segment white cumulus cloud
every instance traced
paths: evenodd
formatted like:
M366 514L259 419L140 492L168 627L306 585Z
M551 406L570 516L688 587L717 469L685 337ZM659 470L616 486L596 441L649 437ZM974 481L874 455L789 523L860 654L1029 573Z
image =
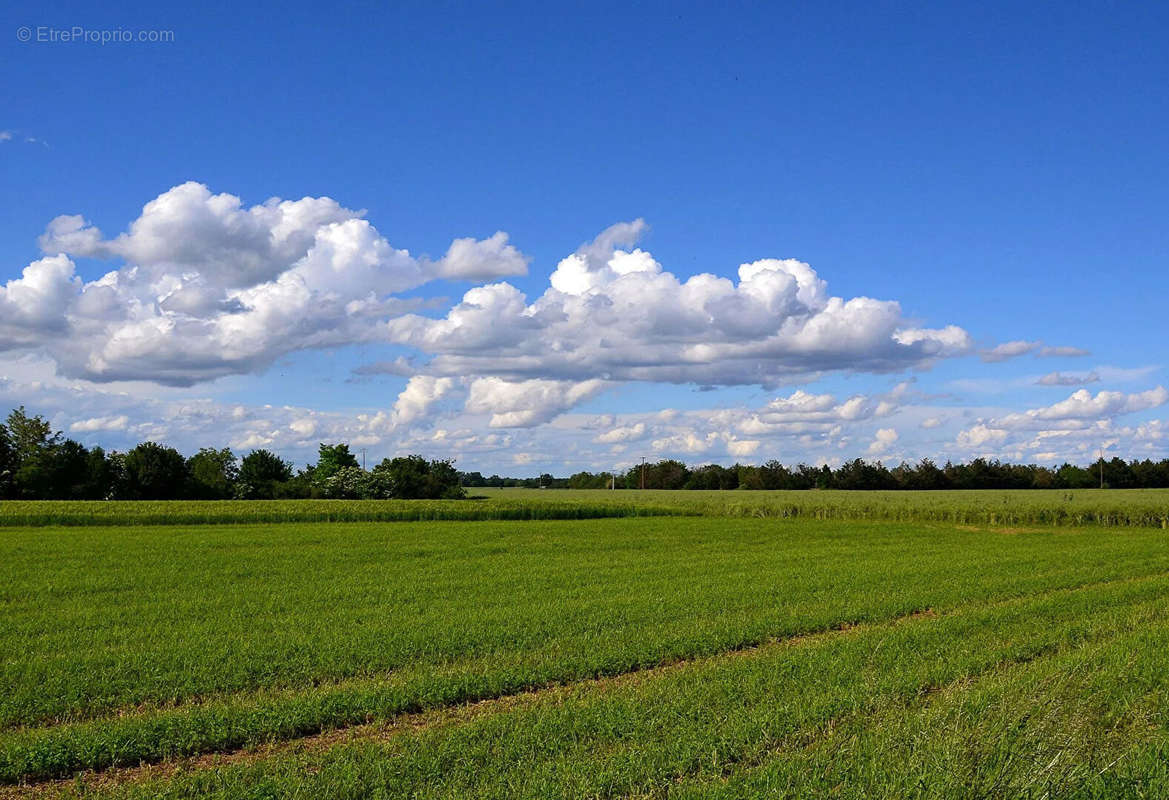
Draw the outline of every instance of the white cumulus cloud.
M175 187L149 202L125 232L111 239L77 215L56 217L39 241L48 258L29 265L23 278L4 287L0 303L21 311L4 314L0 327L0 348L38 347L53 356L63 374L101 381L138 379L176 386L260 370L287 352L385 339L382 324L419 304L395 296L436 278L513 275L526 260L501 232L483 241L457 239L444 259L434 262L416 259L407 250L394 248L359 212L345 208L330 198L274 199L248 208L233 194L214 194L203 184L191 182ZM88 284L77 279L71 257L121 260L124 264Z
M880 454L886 452L898 440L899 436L898 432L892 428L882 428L877 430L873 441L869 446L868 450L869 454L874 455Z
M510 381L494 377L474 379L470 384L465 410L474 414L490 414L490 427L529 427L549 421L584 400L597 394L608 386L604 381L594 380L581 382L541 380Z
M928 329L908 325L895 301L830 296L825 283L808 264L794 260L764 259L739 266L737 281L705 273L681 280L641 249L618 249L632 244L646 226L639 221L614 226L559 263L545 292L533 302L508 282L475 287L441 320L409 314L388 324L391 340L436 355L427 369L444 375L492 375L514 379L653 381L707 385L771 384L827 370L883 372L927 364L933 359L964 353L970 348L970 337L958 327Z

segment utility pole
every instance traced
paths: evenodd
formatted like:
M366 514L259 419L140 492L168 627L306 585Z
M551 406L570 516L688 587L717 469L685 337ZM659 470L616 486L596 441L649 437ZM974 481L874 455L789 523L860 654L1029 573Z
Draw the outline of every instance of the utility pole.
M1104 487L1104 468L1103 449L1101 446L1100 451L1100 488L1103 489Z
M366 469L366 449L362 447L362 470L365 471Z
M640 481L640 489L645 490L645 464L646 460L644 456L641 458Z

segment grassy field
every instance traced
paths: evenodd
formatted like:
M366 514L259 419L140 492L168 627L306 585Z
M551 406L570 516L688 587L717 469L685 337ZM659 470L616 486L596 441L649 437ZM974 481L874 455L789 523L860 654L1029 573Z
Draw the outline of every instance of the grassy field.
M545 496L476 498L465 500L294 500L152 501L0 501L0 527L92 526L183 525L281 523L387 522L582 519L699 514L699 510L688 511L676 505L660 506L632 496L610 499L606 502L592 502L579 494L558 499Z
M986 525L1131 526L1169 528L1169 489L1098 490L858 491L834 490L774 491L562 490L513 489L473 489L493 502L562 504L575 502L599 508L607 504L628 506L632 498L637 506L693 514L724 516L914 521L928 521Z
M739 517L914 521L988 525L1125 526L1169 528L1169 490L1015 490L914 492L896 491L694 491L471 489L472 498L461 501L284 500L280 501L0 501L0 527L173 525L311 522L358 522L580 519L649 516L732 516Z
M680 506L688 516L456 521L231 523L204 507L198 524L7 525L0 539L0 796L229 797L1158 797L1169 793L1169 537L1158 528L1021 526L1014 521L845 519L760 513L717 503L750 502L781 510L787 493L685 493L635 498L654 510ZM607 493L506 492L484 507L564 508L581 501L604 507ZM1092 508L1155 507L1160 493L1114 493ZM952 508L969 507L977 498L947 493L937 498L916 495L923 516L952 494ZM902 500L891 494L867 501L891 515ZM986 506L1005 494L1019 508L1053 508L995 491ZM116 513L159 514L155 506ZM837 493L808 492L821 504Z

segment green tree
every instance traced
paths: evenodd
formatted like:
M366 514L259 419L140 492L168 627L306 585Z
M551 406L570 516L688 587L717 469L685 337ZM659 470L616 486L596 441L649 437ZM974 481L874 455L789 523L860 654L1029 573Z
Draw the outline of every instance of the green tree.
M239 470L236 457L228 447L218 450L211 448L203 448L189 458L187 464L191 479L191 496L201 499L224 499L232 497Z
M479 472L471 472L467 473L461 473L461 485L471 487L482 487L486 485L487 479Z
M89 451L77 441L66 439L36 449L23 460L15 475L15 480L20 496L27 499L89 499L88 483L89 471Z
M690 475L690 471L683 462L672 459L665 459L653 464L646 465L645 472L645 489L680 489L684 487ZM634 471L640 470L640 466L634 468Z
M0 499L6 499L12 497L14 489L14 479L16 468L16 462L15 451L7 427L0 423Z
M795 481L790 470L776 459L771 459L763 464L759 469L759 476L761 484L761 488L769 490L789 489L796 488Z
M764 489L762 468L751 465L746 465L736 464L735 468L738 478L738 487L744 489L755 490Z
M113 494L115 486L115 472L113 464L101 447L95 447L89 450L86 462L86 477L83 491L84 499L96 500L110 498Z
M410 455L403 457L382 460L372 471L380 478L388 478L393 498L404 499L455 499L465 497L466 493L459 481L460 476L451 460L427 461L422 455Z
M251 452L242 459L238 471L236 495L244 499L271 498L277 495L279 485L291 481L293 474L293 465L267 450L259 449Z
M126 453L124 459L124 480L123 491L128 499L160 500L180 498L184 496L189 477L186 461L178 451L172 448L152 442L144 442Z
M60 433L53 433L51 424L39 415L29 416L24 407L21 406L10 413L6 421L6 426L14 460L14 472L19 469L26 459L32 458L41 450L59 442Z
M385 459L374 468L374 472L380 473L389 479L393 498L407 499L422 498L427 496L427 483L430 465L422 455L410 455L391 459Z
M359 464L355 456L350 452L348 444L343 443L332 445L321 443L319 449L318 462L313 471L315 480L321 484L341 469L347 467L359 468Z
M461 499L466 497L466 493L459 480L459 474L454 465L454 461L449 459L433 460L429 462L429 471L427 483L427 496L436 499Z

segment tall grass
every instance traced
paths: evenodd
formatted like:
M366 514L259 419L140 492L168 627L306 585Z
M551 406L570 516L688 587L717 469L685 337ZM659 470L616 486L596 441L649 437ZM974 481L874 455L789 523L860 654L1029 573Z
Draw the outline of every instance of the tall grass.
M1169 489L1101 490L967 490L945 491L857 491L833 490L773 491L566 490L488 489L478 490L495 500L561 502L578 502L588 506L640 504L706 516L839 520L880 520L931 522L997 526L1081 526L1085 525L1169 528Z
M475 489L483 498L455 501L359 501L332 500L127 502L13 501L0 503L0 526L166 525L313 522L371 522L582 519L654 516L712 516L833 520L886 520L998 526L1098 526L1169 528L1169 490L1064 490L896 491L724 491Z
M290 523L545 520L694 515L700 513L673 506L660 506L631 497L622 502L582 502L576 498L556 499L533 497L456 500L385 500L157 501L11 501L0 503L0 527L63 526L104 526Z

